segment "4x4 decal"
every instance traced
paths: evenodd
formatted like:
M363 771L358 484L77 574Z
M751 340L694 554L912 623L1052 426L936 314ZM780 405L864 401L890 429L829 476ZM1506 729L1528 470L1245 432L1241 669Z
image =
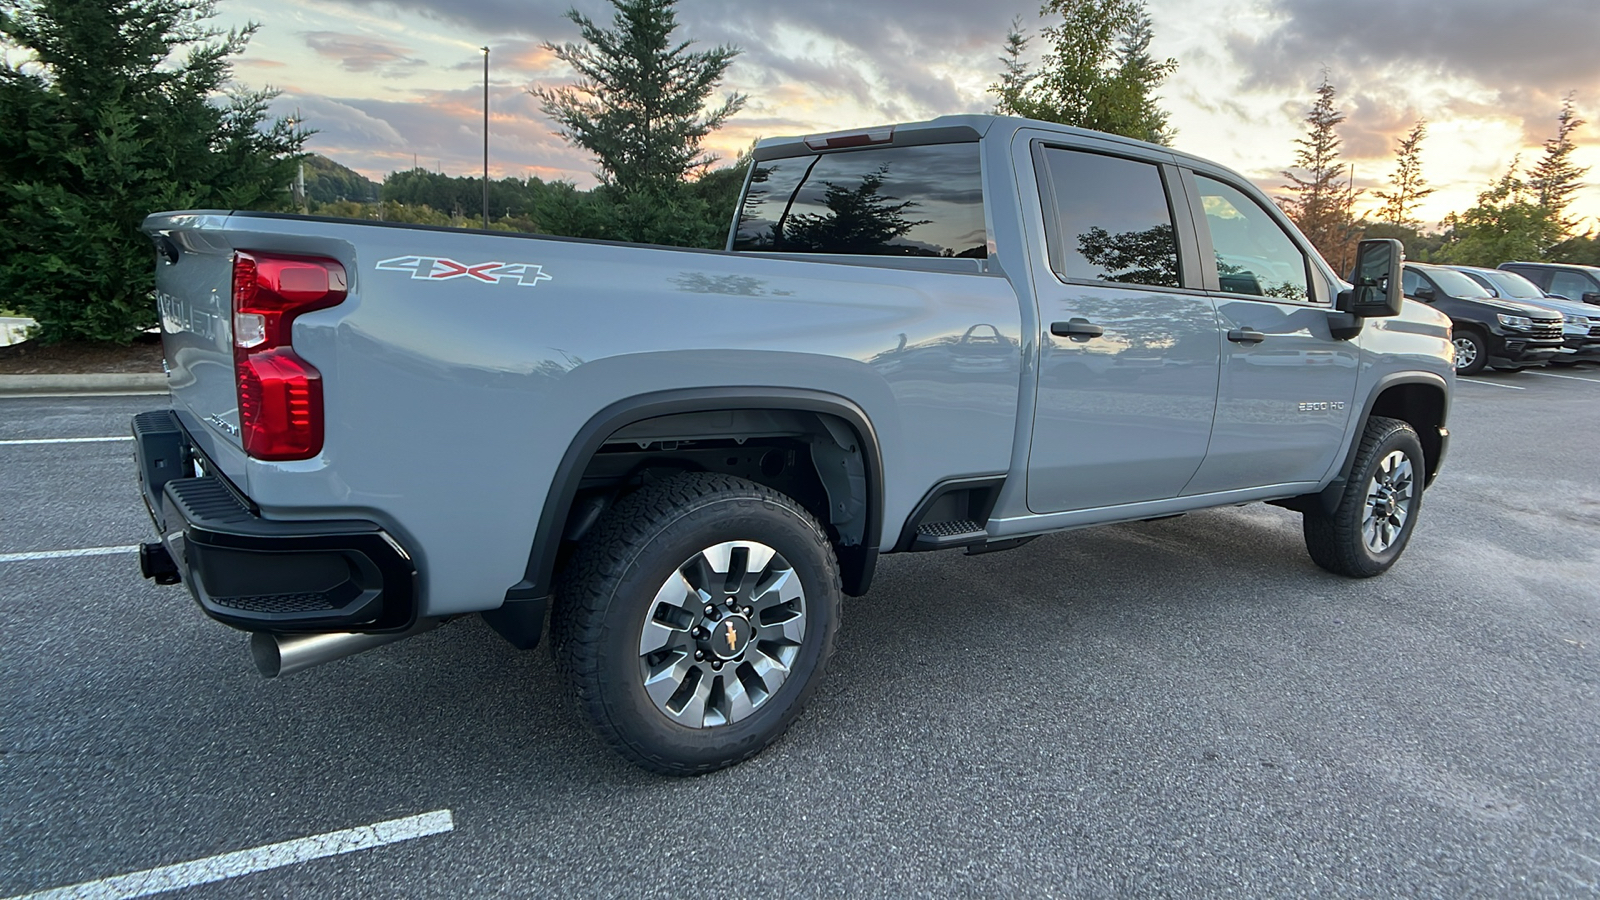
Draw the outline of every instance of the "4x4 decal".
M451 259L420 256L403 256L380 261L374 267L379 270L409 272L413 279L441 281L465 277L488 283L504 283L508 281L524 286L533 286L544 280L552 280L552 276L543 272L541 264L507 263L496 261L473 264L464 264Z

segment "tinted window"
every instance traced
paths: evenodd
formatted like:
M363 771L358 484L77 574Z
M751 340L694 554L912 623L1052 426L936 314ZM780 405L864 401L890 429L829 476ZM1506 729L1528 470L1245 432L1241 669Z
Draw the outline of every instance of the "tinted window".
M1583 276L1572 272L1557 270L1551 272L1549 293L1561 295L1571 300L1580 301L1584 293L1596 291L1595 287Z
M1468 299L1485 299L1491 296L1489 291L1463 274L1453 269L1435 268L1429 270L1428 274L1442 292L1453 297Z
M1405 296L1415 296L1419 289L1430 286L1419 273L1407 266L1403 271L1402 289Z
M985 258L988 240L984 216L978 146L975 142L911 147L871 149L759 161L741 208L734 250Z
M1047 148L1045 152L1047 178L1042 186L1046 201L1047 231L1053 268L1061 278L1165 286L1181 285L1173 221L1158 165L1083 152ZM1055 211L1051 220L1051 200Z
M1221 291L1300 301L1310 300L1306 258L1282 227L1257 203L1237 188L1198 174L1197 181L1213 245Z
M1465 273L1481 283L1485 282L1501 296L1516 299L1535 300L1546 296L1537 286L1522 276L1508 271L1479 272Z

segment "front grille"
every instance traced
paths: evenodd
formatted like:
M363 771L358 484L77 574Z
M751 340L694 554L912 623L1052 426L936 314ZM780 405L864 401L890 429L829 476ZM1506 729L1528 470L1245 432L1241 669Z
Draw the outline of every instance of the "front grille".
M1547 322L1535 320L1534 325L1527 333L1533 339L1547 339L1562 340L1562 328L1561 322Z
M291 613L325 611L337 609L332 597L326 592L304 592L249 596L219 597L212 598L217 605L248 612L263 613Z
M1590 337L1600 338L1600 324L1595 324L1590 327L1589 332Z

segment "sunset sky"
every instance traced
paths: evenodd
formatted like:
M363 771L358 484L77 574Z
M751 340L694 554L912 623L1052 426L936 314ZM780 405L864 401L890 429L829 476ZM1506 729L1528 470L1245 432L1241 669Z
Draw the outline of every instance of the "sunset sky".
M1156 55L1174 57L1180 65L1160 94L1177 133L1174 147L1229 165L1276 194L1322 70L1327 68L1349 118L1339 131L1369 208L1393 171L1393 144L1422 116L1430 123L1423 153L1424 175L1437 190L1418 211L1430 223L1471 205L1477 193L1519 154L1530 164L1553 131L1562 98L1572 91L1585 126L1577 132L1577 162L1592 169L1570 212L1584 218L1583 227L1600 228L1600 2L1591 0L1150 0ZM482 44L491 46L491 173L594 183L594 162L555 135L526 87L567 84L572 73L540 45L575 40L577 30L562 14L571 6L609 23L611 6L595 0L223 0L219 18L223 24L260 23L261 30L235 69L239 82L282 89L273 111L299 115L316 133L307 146L375 178L413 164L454 174L476 174L481 164ZM710 140L709 148L730 159L757 137L806 133L991 110L1000 49L1013 14L1038 34L1037 0L791 0L682 0L680 37L742 48L723 86L750 96L746 109Z

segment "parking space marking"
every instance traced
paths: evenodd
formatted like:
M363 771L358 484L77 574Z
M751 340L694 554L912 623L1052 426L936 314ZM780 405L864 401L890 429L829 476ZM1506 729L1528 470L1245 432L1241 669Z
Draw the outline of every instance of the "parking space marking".
M1490 381L1482 381L1466 377L1457 377L1457 383L1468 384L1474 384L1499 387L1500 388L1516 390L1525 390L1525 387L1511 385Z
M0 553L0 563L109 555L136 552L140 545L132 545L47 551Z
M133 441L133 436L123 436L30 439L0 439L0 446L13 445L33 445L110 442Z
M1589 378L1545 372L1532 372L1528 374L1540 375L1539 376L1581 381L1600 384L1600 379Z
M142 897L224 880L254 873L452 831L454 827L452 810L446 809L200 859L14 897L8 900L106 900Z

